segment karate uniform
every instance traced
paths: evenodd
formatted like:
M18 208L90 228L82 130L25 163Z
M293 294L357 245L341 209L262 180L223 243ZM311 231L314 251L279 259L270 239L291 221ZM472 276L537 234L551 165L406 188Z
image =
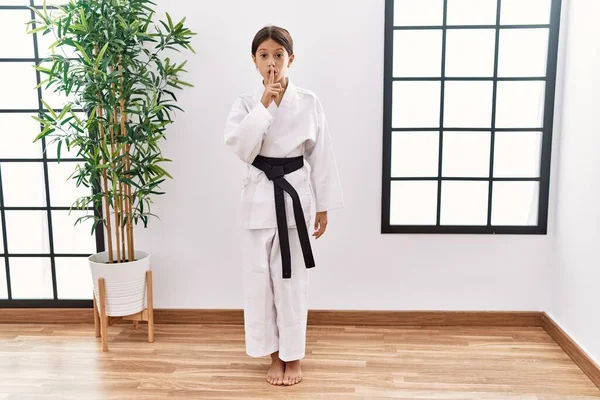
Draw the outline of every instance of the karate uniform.
M312 268L312 254L303 231L310 230L311 217L315 211L326 211L343 208L343 199L337 166L325 115L321 103L315 94L308 90L296 87L288 77L288 85L279 107L273 101L267 109L260 100L264 91L262 86L255 94L238 96L229 114L225 130L225 144L247 165L241 200L241 225L243 229L244 281L244 310L247 354L253 357L263 357L278 351L283 362L304 358L306 335L308 268ZM294 214L294 202L297 208Z

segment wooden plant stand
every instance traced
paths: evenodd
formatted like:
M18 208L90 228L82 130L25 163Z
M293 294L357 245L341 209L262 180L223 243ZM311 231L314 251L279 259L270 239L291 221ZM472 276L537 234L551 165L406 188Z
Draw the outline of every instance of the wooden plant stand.
M139 320L148 322L148 343L154 342L154 321L153 308L152 285L152 271L148 270L146 273L147 306L148 307L137 313L125 316L117 317L111 317L106 315L106 300L105 283L104 278L98 278L99 304L99 309L98 311L96 296L93 296L95 335L97 337L101 337L102 347L103 352L108 352L108 342L107 327L113 324L115 319L128 320L133 321L134 329L137 329Z

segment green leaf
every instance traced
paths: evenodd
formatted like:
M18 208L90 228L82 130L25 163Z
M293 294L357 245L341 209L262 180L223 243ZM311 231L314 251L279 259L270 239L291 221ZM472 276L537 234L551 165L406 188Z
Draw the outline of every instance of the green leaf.
M79 9L80 13L80 16L82 25L84 26L87 31L88 28L88 24L85 16L85 12L83 8L81 8Z
M70 64L66 62L63 71L63 79L66 83L68 80L68 73ZM66 94L67 96L70 94L71 86L67 86Z
M185 23L186 17L185 17L175 26L175 30L177 31L182 28L184 23Z
M107 41L100 51L97 57L96 62L96 68L98 68L100 63L103 58L104 55L108 48L109 44Z
M125 20L124 19L121 15L117 14L117 16L116 16L121 26L124 30L127 30L128 28L128 26Z
M174 178L166 171L162 168L156 165L152 166L156 171L159 171L162 176L166 176L172 179Z
M51 22L48 17L46 9L44 13L43 13L38 9L34 7L28 7L29 9L34 11L42 20L46 25L50 25L51 23Z
M36 136L36 138L32 141L34 142L38 141L43 138L47 136L55 131L55 129L50 126L46 126L42 132Z
M190 87L194 87L194 85L190 83L183 81L175 79L175 80L172 81L175 82L175 83Z
M79 42L74 41L73 43L74 45L79 51L86 61L90 64L92 64L91 60Z
M50 113L54 118L55 120L57 119L57 115L47 102L45 100L41 99L42 102L45 107Z
M189 44L185 44L185 47L189 49L191 52L192 50L192 53L196 54L195 50L194 49L191 45L192 44L187 43Z
M48 122L47 121L43 119L36 116L32 116L32 120L33 119L43 125L44 125Z
M163 25L163 26L167 32L170 32L170 28L165 22L161 21L158 22L162 25Z
M32 34L37 33L43 31L47 29L47 26L41 26L34 29L26 31L27 34Z
M45 84L49 82L49 79L46 79L42 81L37 85L32 89L37 89L41 87Z
M96 230L98 225L102 223L104 221L101 219L97 219L93 225L92 223L91 233L89 234L93 235L95 230Z
M137 183L130 179L126 177L122 177L120 181L129 185L136 188L141 189L140 185L137 184Z
M143 26L142 28L142 32L146 32L154 14L154 12L152 9L148 8L147 9L149 12L150 10L150 13L145 21L146 22Z
M67 32L68 32L70 25L72 17L72 14L69 13L66 19L64 27L64 31ZM64 13L67 14L66 10L65 9ZM61 37L59 34L59 38Z
M58 67L59 63L55 62L54 62L50 71L49 75L49 79L52 80L53 77L57 67Z
M176 71L183 71L188 72L183 69L187 63L187 60L186 60L180 64L176 69Z
M71 29L77 32L86 33L87 31L86 27L83 25L78 23L74 23L71 25Z
M57 120L62 120L65 115L71 110L72 106L70 103L66 105L66 106L61 112L58 117Z

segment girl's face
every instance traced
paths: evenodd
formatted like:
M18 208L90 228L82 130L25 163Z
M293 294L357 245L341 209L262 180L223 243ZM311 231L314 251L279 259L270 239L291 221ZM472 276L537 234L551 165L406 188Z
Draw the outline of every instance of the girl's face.
M274 81L278 82L285 78L287 70L294 60L294 55L290 56L283 46L271 39L268 39L260 44L256 53L252 57L257 69L263 78L265 83L269 81L269 75L272 70L274 70Z

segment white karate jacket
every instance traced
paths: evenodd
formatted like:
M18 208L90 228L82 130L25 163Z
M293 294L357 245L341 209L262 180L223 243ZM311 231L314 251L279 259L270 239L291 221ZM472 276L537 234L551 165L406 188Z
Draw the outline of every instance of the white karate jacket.
M284 176L286 180L295 188L300 197L306 222L310 221L313 211L326 211L342 208L344 204L338 170L325 115L321 103L315 94L308 90L296 87L288 77L288 86L279 107L273 101L267 110L260 101L264 88L254 95L241 95L235 101L229 114L225 130L225 144L243 161L248 164L241 197L242 215L241 228L252 229L273 228L277 227L273 184L262 171L250 165L258 154L267 157L289 157L304 156L305 167ZM288 227L295 227L295 222L291 197L285 192L286 210Z

